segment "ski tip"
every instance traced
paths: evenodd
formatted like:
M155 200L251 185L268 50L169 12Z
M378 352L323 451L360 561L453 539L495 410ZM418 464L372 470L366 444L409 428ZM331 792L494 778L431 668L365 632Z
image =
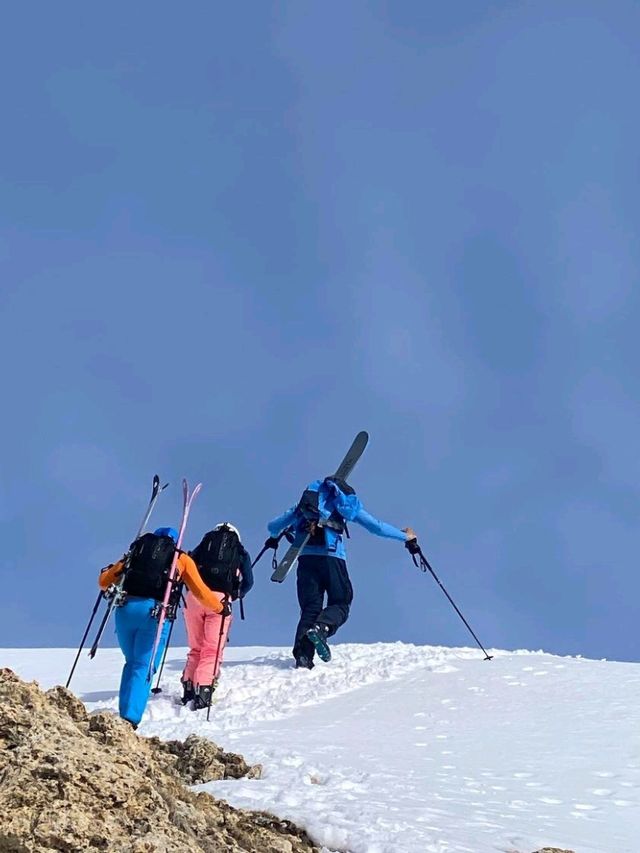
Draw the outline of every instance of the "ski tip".
M363 430L358 433L354 441L352 446L358 447L362 454L368 445L369 441L369 433Z

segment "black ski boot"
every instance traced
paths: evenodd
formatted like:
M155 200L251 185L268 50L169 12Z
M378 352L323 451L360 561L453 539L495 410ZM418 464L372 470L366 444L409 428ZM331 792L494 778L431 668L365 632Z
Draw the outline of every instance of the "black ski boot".
M210 707L213 693L216 687L216 682L214 681L213 685L209 685L199 686L195 691L195 695L193 703L193 710L199 710Z
M304 668L310 670L314 668L314 664L313 660L309 657L305 655L300 655L296 657L295 664L295 668Z
M191 680L181 681L183 688L182 704L185 705L194 700L195 698L195 693L194 686Z
M329 630L327 626L322 624L317 624L305 632L306 636L312 643L318 655L322 661L327 662L331 661L331 652L327 642Z

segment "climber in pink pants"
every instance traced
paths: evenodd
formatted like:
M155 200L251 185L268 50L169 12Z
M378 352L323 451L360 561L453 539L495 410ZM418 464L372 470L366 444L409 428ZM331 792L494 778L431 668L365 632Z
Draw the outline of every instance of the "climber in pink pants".
M242 545L239 532L233 525L226 522L217 525L206 534L191 554L203 582L222 604L222 610L219 614L204 606L189 592L186 599L184 614L189 645L189 651L182 677L183 691L183 704L191 703L194 710L210 707L212 694L216 686L232 619L231 602L245 596L254 584L250 555Z

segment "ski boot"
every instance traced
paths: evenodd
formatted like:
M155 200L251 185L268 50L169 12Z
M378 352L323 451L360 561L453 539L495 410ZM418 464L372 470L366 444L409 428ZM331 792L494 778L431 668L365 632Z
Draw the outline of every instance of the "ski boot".
M187 705L187 704L195 699L195 692L193 683L190 679L186 681L181 681L183 688L183 695L181 701L183 705Z
M314 668L314 664L313 660L309 657L305 655L299 655L295 661L295 669L304 668L310 670Z
M214 680L213 685L201 685L196 689L193 704L193 710L199 710L207 708L211 705L212 697L217 685L217 681Z
M331 652L327 642L329 630L327 626L322 624L317 624L305 632L306 636L312 643L318 655L322 661L327 662L331 661Z

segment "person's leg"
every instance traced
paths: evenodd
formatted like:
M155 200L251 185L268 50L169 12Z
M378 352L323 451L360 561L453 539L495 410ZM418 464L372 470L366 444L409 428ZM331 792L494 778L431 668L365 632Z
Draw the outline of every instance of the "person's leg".
M312 664L314 653L313 645L306 636L306 631L314 625L323 607L324 597L324 587L322 581L322 562L324 558L320 556L303 556L299 558L297 572L297 594L300 607L300 617L296 632L293 650L293 654L297 661L305 659Z
M322 576L322 582L327 591L327 605L318 616L315 622L306 632L306 636L323 662L328 662L331 658L331 651L327 642L328 637L332 636L348 618L350 605L353 597L353 592L344 560L333 557L323 557Z
M230 615L225 618L221 615L208 611L204 619L204 628L199 663L195 671L193 681L195 686L209 686L218 678L229 631L233 617Z
M132 666L135 633L138 627L137 620L133 616L128 603L115 609L115 622L117 641L126 660L122 671L118 698L119 702L119 715L124 718L130 702Z
M190 681L195 684L195 674L200 660L205 631L205 619L207 611L190 592L186 599L186 605L183 612L189 647L186 663L182 676L182 682Z
M152 684L152 678L148 678L149 672L149 665L157 631L158 622L152 615L154 602L146 598L135 601L130 600L126 606L131 609L131 616L137 619L138 626L133 639L133 653L129 662L131 666L129 684L129 693L127 706L121 715L135 725L139 723L143 715L149 696ZM165 619L152 670L152 675L160 664L169 632L170 622Z
M316 623L327 626L328 631L327 636L332 636L347 621L353 597L353 590L348 573L346 563L343 559L327 556L324 560L324 572L323 579L327 592L327 605L317 617Z

